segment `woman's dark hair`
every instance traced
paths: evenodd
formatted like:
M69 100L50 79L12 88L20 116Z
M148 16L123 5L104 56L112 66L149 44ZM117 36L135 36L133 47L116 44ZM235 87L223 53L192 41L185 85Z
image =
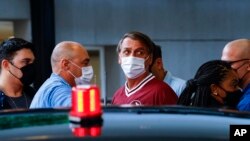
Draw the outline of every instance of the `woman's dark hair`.
M215 84L220 85L223 81L228 73L232 69L229 63L225 61L219 60L213 60L207 62L200 66L200 68L198 69L194 78L187 81L186 86L186 87L183 92L182 92L178 101L178 104L187 106L208 107L209 107L212 98L211 93L212 93L210 87L211 84Z

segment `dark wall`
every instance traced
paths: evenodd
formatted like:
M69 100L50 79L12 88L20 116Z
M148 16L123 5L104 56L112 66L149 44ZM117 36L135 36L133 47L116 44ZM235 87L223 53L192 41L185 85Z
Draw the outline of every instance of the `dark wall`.
M50 76L51 72L50 57L53 49L55 45L55 41L54 12L54 1L52 0L30 0L31 17L32 31L32 42L35 44L36 48L36 58L37 66L36 71L40 74L36 76L35 87L39 88L42 83Z
M116 46L120 38L128 31L135 30L143 32L147 34L158 44L162 46L165 67L177 76L187 80L194 76L195 72L202 63L212 59L220 59L222 49L227 42L239 38L250 38L250 9L249 11L250 4L249 0L161 0L69 0L55 0L55 9L56 43L65 40L72 40L80 42L86 46L100 46L107 47L105 56L106 64L106 70L112 71L112 76L107 76L106 80L113 83L107 83L107 90L110 94L125 82L124 75L118 64L113 67L109 67L117 62L117 55L114 50L108 48L108 44Z

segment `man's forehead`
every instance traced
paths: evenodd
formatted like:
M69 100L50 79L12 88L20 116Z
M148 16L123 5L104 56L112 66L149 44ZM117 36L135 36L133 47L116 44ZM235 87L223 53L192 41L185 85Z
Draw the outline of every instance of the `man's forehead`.
M24 59L28 60L29 59L34 60L35 58L35 57L32 51L29 49L23 48L25 49L22 49L18 51L16 51L13 57L14 60L15 58L17 59L26 60Z
M121 46L125 48L139 47L138 48L140 47L141 48L146 48L143 42L139 40L129 38L125 38L122 43Z
M122 47L122 50L146 50L146 48L142 46L137 47L133 46L126 46Z

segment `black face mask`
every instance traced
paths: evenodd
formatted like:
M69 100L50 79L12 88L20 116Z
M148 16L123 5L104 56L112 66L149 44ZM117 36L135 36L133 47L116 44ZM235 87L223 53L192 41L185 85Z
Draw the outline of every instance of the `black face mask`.
M21 68L16 67L12 62L10 62L12 65L18 69L20 69L22 73L23 74L21 78L19 78L10 71L9 72L15 77L21 81L24 86L28 86L29 85L34 81L35 75L35 64L33 63L27 65Z
M29 85L34 82L35 74L35 64L33 63L31 64L29 64L25 66L20 69L23 74L23 75L20 79L20 80L22 83L22 84L26 86Z
M234 108L235 109L237 108L237 104L238 104L243 94L244 93L240 90L238 90L233 92L229 92L225 90L224 90L227 94L227 96L223 99L224 101L224 105L230 108Z

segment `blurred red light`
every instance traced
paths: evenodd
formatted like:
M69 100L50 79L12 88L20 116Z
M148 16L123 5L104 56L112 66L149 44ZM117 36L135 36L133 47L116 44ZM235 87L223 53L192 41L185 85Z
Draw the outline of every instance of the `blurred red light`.
M100 97L100 93L99 88L95 85L78 85L80 86L73 87L72 90L72 106L69 117L72 126L71 126L73 134L78 137L82 137L89 136L96 137L101 135L102 119L101 114L102 116L101 102Z
M85 118L92 117L101 116L102 112L101 108L100 93L99 88L95 85L81 85L72 88L72 106L70 114L71 116L75 116L81 118Z
M74 128L73 130L73 134L78 137L84 137L89 135L90 134L90 130L88 128L84 128L78 127L79 128Z
M90 135L94 137L100 136L101 134L101 127L95 126L97 127L91 127L90 130Z

